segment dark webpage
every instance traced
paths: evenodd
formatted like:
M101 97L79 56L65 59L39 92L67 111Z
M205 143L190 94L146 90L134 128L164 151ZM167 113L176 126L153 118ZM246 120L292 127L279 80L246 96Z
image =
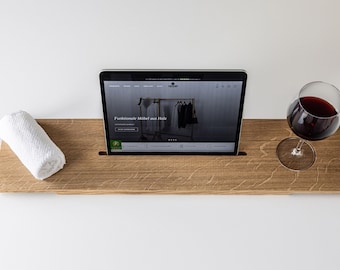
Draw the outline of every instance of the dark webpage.
M220 82L187 82L144 82L105 82L105 93L107 113L109 121L110 148L112 152L118 151L137 152L141 151L150 152L234 152L238 133L239 113L242 87L242 83L226 81Z

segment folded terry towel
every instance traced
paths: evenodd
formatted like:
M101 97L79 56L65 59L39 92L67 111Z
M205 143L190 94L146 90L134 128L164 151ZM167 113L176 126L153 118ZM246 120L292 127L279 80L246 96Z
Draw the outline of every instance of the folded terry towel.
M42 180L49 177L63 168L65 161L65 157L63 153L53 142L42 128L31 115L24 111L20 111L4 116L0 121L0 139L4 140L18 157L20 160L36 179Z

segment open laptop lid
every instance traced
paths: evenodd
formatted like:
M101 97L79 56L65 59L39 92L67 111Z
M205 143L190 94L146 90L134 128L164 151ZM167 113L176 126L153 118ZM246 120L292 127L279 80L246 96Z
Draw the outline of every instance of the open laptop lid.
M149 71L143 70L111 70L100 72L100 81L107 150L107 154L111 155L118 154L147 153L188 154L229 154L236 155L238 150L247 75L244 71L217 70L213 71L191 70L153 70Z

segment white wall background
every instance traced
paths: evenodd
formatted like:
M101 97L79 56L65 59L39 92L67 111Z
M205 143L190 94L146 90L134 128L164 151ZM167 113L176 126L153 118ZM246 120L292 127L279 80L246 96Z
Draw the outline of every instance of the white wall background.
M315 80L325 80L340 87L340 0L238 0L174 0L170 1L152 0L49 0L0 0L0 116L23 108L37 118L98 118L102 117L98 78L99 70L111 68L152 69L178 68L185 69L228 69L239 68L247 70L249 76L244 114L245 118L284 118L287 105L305 83ZM340 197L335 195L319 196L67 196L28 194L1 194L0 199L0 269L224 269L340 269Z
M287 105L305 83L315 80L325 80L340 87L340 37L339 33L340 19L339 15L340 5L339 0L279 0L275 1L263 0L241 0L237 1L225 0L174 0L170 1L152 0L127 0L123 1L109 0L23 0L19 1L0 0L0 21L1 32L0 55L0 88L2 93L0 115L19 109L25 109L36 117L42 118L75 117L85 118L101 117L101 108L98 79L98 74L102 69L115 68L199 68L228 69L239 68L247 70L249 79L245 111L245 118L284 118Z

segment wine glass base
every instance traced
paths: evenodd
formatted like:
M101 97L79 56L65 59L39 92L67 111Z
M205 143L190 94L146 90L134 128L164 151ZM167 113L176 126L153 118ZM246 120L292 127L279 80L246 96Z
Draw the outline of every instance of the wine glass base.
M309 168L314 164L316 157L315 151L312 145L305 141L304 142L301 148L301 152L295 150L301 138L286 138L279 143L276 150L277 156L281 164L285 167L291 170L296 171L305 170Z

